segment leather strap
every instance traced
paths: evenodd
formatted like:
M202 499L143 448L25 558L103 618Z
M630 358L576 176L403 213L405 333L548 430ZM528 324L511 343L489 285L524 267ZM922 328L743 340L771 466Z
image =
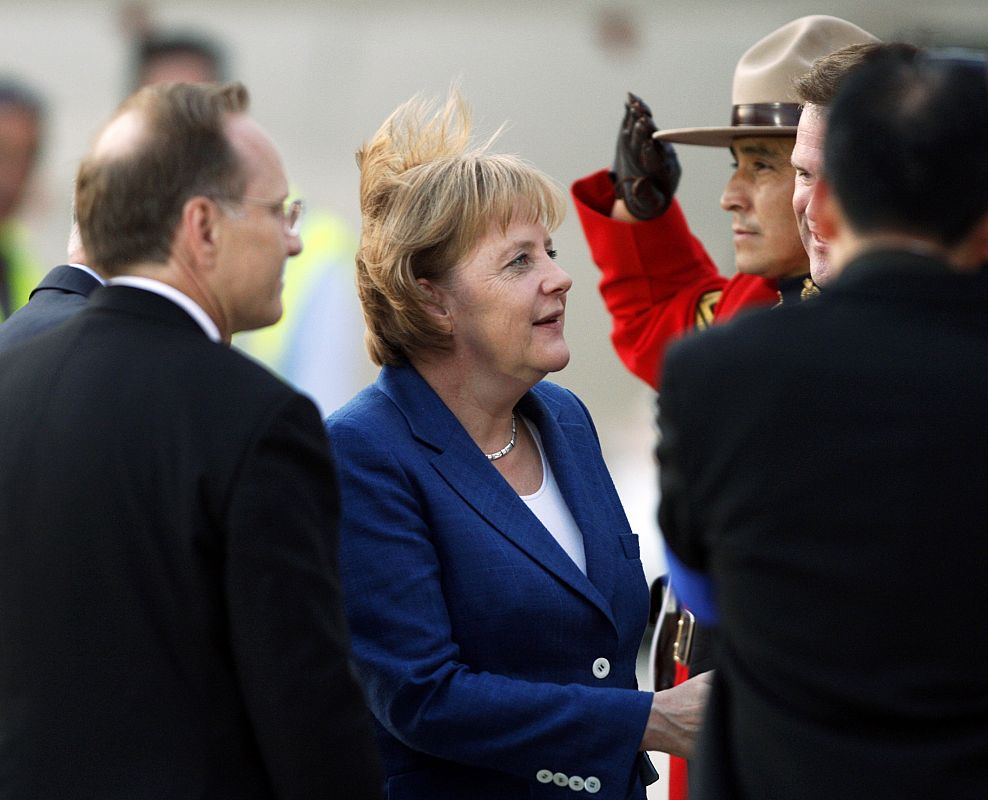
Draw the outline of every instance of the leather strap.
M801 107L794 103L756 103L736 105L732 107L731 126L755 126L778 127L796 126L799 120Z

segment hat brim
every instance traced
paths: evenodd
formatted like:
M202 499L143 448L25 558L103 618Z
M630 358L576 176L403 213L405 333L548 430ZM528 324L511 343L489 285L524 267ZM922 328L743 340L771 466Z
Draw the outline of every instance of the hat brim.
M653 138L673 143L690 144L705 146L730 147L735 139L745 137L795 137L797 129L795 126L734 126L715 128L662 129L653 133Z

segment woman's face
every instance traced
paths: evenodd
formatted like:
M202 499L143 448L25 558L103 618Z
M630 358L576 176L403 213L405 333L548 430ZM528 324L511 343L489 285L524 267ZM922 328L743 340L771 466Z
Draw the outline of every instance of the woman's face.
M452 331L454 353L461 367L489 377L508 377L533 385L548 373L560 370L568 363L570 353L563 334L566 295L573 282L568 274L557 265L550 235L541 223L513 221L505 232L493 228L454 270L450 286L440 291Z

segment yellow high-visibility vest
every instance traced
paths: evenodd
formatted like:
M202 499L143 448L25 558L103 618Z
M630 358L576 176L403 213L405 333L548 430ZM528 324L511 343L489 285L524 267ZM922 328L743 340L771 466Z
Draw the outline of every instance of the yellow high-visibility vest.
M21 307L28 301L30 294L43 277L42 271L37 263L30 255L24 244L25 236L22 226L15 222L9 220L0 224L0 248L7 262L6 282L10 296L11 313ZM2 308L0 308L0 321L4 318Z
M328 414L368 382L369 361L363 346L364 325L354 282L354 260L357 244L346 223L329 212L307 212L301 231L303 251L286 263L282 296L283 315L277 324L258 330L239 333L233 337L233 344L267 366L286 380L313 397L323 412Z

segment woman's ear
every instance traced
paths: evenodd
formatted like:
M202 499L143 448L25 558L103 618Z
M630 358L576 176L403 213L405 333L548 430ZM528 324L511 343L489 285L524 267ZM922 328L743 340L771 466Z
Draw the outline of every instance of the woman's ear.
M445 326L448 331L452 333L452 320L446 305L443 291L428 280L424 278L418 278L416 282L426 299L425 307L428 312L435 317L437 324Z

